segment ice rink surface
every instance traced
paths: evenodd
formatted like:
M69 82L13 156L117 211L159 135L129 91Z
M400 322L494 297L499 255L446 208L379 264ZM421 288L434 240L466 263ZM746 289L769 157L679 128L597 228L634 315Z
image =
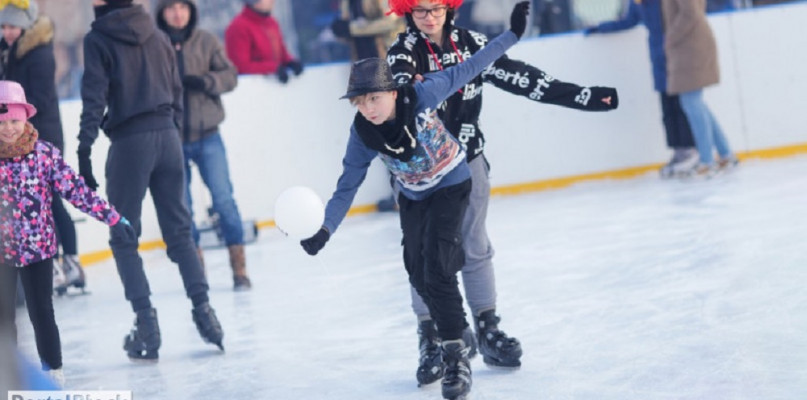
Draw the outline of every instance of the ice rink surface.
M789 400L807 397L807 156L744 163L734 172L706 181L662 181L652 174L632 180L585 183L564 189L510 197L492 198L487 226L495 249L500 327L521 340L524 350L523 367L516 372L488 369L479 357L474 360L472 400L579 399L708 399ZM140 365L129 362L120 346L135 317L123 297L123 290L112 260L86 268L91 295L55 298L56 317L61 331L67 388L93 390L133 390L135 399L329 399L441 399L439 383L418 389L414 375L417 364L416 320L410 310L408 285L402 262L397 215L388 213L348 218L317 258L306 255L298 244L274 229L261 231L258 242L247 247L248 268L255 288L251 292L233 293L226 249L206 250L212 302L225 329L225 354L202 342L191 319L191 304L184 296L178 271L161 250L143 253L164 340L158 365ZM34 340L26 312L18 311L22 352L35 358Z

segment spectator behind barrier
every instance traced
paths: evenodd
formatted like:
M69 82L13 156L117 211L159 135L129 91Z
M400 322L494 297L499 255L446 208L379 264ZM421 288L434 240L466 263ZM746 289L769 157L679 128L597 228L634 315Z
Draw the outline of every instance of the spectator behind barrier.
M331 28L335 36L350 42L352 50L351 55L353 60L376 57L384 59L387 50L394 40L397 34L404 30L403 20L393 14L387 15L388 9L387 0L340 0L341 17L332 22Z
M235 17L225 32L225 40L228 57L236 66L240 74L276 74L279 81L284 84L289 80L288 70L299 76L303 71L303 64L288 52L278 23L272 16L275 0L242 0L245 4L244 8L240 14Z

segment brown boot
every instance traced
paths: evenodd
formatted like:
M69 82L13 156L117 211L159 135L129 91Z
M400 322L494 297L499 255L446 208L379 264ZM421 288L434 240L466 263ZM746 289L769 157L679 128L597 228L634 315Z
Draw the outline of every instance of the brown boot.
M236 291L243 291L251 289L251 283L246 272L246 267L245 250L243 245L233 245L228 247L231 267L233 271L234 289Z

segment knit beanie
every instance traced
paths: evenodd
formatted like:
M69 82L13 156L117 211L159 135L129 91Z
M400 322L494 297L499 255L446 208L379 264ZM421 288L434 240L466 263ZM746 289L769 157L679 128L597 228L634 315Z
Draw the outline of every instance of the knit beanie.
M245 5L252 6L256 4L259 0L242 0Z
M18 27L24 29L30 29L38 16L38 8L37 3L33 0L28 0L28 7L21 7L12 3L10 3L0 10L0 25L8 25ZM24 2L18 2L20 5L26 3Z

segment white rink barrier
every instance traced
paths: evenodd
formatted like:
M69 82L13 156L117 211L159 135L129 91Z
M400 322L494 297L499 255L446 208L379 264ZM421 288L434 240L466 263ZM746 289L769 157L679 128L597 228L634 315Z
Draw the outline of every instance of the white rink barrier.
M662 163L670 156L665 144L658 95L653 89L645 29L641 27L622 33L584 37L579 32L522 41L507 54L537 66L557 78L580 84L618 87L620 98L619 110L607 113L588 113L539 104L486 85L482 127L488 139L486 153L492 167L492 185L498 187ZM228 117L220 128L226 144L235 193L243 218L267 222L273 219L274 200L286 188L299 185L311 187L325 200L329 199L341 170L341 161L355 110L344 100L337 100L345 91L349 70L349 63L309 66L301 76L282 86L274 77L241 76L237 90L223 97ZM709 18L718 42L722 79L721 84L706 90L706 100L723 127L735 152L743 152L807 144L803 96L807 83L803 68L807 61L807 36L800 30L807 17L807 2L716 15ZM383 166L376 160L353 206L368 206L389 194L389 181ZM81 254L108 254L108 230L100 223L89 221L77 225ZM68 162L76 167L76 150L81 103L76 100L61 103ZM161 236L151 200L144 201L142 243L158 243ZM195 171L193 179L194 207L197 222L204 219L210 200ZM102 134L93 149L93 168L104 192L103 172L108 140ZM72 215L82 218L73 208Z

